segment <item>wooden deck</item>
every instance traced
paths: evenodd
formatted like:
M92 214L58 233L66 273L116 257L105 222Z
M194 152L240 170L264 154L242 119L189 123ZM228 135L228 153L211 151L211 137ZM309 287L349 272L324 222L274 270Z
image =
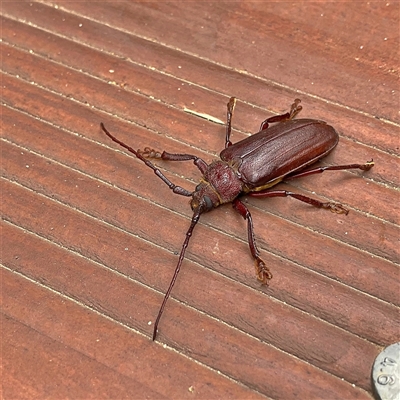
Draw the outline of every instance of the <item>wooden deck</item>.
M1 5L2 51L2 184L2 253L2 399L162 399L372 399L370 376L373 361L382 348L400 340L399 229L399 2L120 2L43 2L3 1ZM151 147L171 152L195 154L210 162L224 146L225 126L196 115L202 113L224 121L228 97L236 95L233 142L257 131L261 122L271 115L286 112L295 98L302 98L302 117L326 120L340 132L340 144L322 165L376 161L372 170L328 172L277 186L328 201L340 202L351 211L348 216L330 214L292 199L248 199L260 254L275 276L267 289L257 282L247 243L245 221L227 205L203 216L192 237L181 272L160 324L157 342L151 342L153 323L177 262L179 252L192 215L187 198L174 195L145 165L109 140L99 128L100 121L119 138L135 148ZM200 179L199 171L190 163L156 163L173 182L191 190Z

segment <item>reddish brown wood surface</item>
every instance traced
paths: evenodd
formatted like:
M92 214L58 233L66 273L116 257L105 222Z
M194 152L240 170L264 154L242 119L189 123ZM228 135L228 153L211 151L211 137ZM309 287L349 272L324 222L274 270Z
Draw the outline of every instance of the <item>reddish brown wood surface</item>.
M179 398L371 399L370 373L373 361L382 348L400 340L399 233L399 84L398 79L399 3L395 2L55 2L19 2L2 2L2 141L2 232L2 397L7 398ZM210 162L224 146L224 126L187 112L205 113L224 121L228 97L236 96L238 100L233 122L235 142L255 131L266 117L286 111L295 97L302 98L302 116L326 120L340 132L340 144L322 164L362 163L373 158L376 164L370 172L352 171L328 172L278 186L344 205L351 210L347 217L315 209L292 199L248 199L262 256L275 276L266 289L257 282L247 244L245 222L228 205L202 216L190 243L184 264L159 327L158 341L151 342L152 326L174 270L191 214L187 199L175 195L144 165L108 139L98 127L101 121L118 137L135 148L151 147L171 152L195 154ZM190 163L159 163L160 168L174 183L192 189L199 180L199 171Z

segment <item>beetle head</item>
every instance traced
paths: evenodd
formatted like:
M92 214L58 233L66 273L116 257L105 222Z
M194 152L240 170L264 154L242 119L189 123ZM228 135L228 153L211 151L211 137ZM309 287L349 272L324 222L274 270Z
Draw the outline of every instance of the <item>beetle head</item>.
M214 208L218 207L220 205L220 201L219 197L216 192L208 181L203 181L197 185L194 192L192 194L192 199L190 203L191 207L193 211L199 214L210 211Z

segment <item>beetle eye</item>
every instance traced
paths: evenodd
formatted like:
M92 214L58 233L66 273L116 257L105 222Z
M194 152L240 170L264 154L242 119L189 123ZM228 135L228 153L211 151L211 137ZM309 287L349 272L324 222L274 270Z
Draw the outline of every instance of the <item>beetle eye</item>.
M212 209L213 208L213 204L211 199L209 199L211 198L205 195L203 198L206 209L206 211L208 211Z

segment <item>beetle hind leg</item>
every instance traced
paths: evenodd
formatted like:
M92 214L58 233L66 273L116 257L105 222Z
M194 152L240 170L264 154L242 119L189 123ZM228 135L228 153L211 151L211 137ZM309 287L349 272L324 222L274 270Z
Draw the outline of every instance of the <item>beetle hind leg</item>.
M365 171L369 171L375 164L373 160L372 160L362 164L351 164L343 165L329 166L319 167L304 171L292 174L284 178L285 181L292 179L303 177L315 174L322 173L325 171L342 170L355 169L359 169Z
M268 281L272 279L272 274L269 269L264 262L259 256L259 252L256 245L255 241L253 225L252 218L250 212L247 208L239 199L235 199L232 204L234 209L247 221L248 233L248 241L251 253L255 261L255 268L257 279L264 285L268 285Z

